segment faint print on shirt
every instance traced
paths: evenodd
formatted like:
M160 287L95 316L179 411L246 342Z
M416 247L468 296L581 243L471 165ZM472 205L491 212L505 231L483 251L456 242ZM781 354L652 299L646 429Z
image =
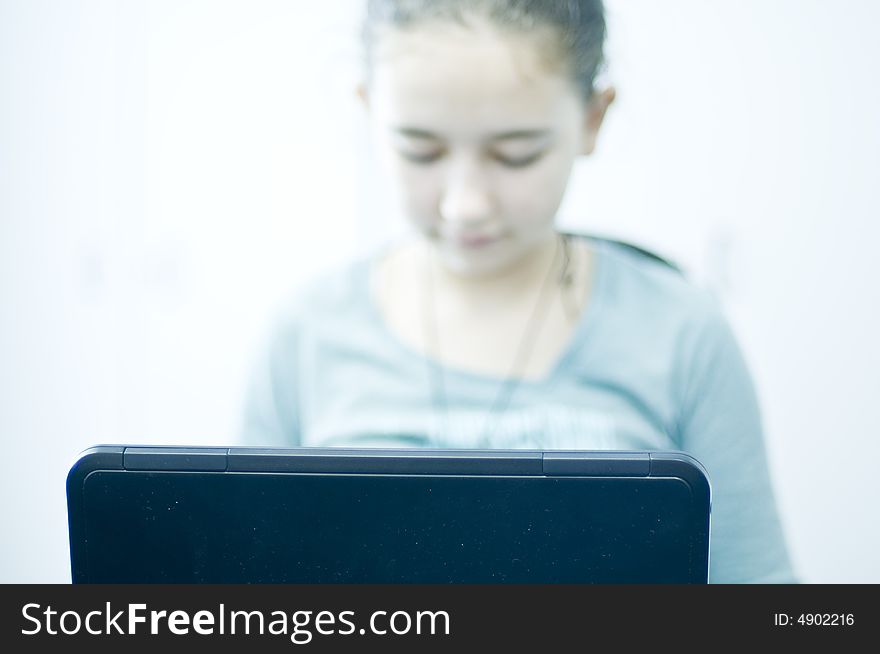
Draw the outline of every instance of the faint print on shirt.
M382 447L424 446L442 448L531 449L620 449L620 434L616 434L616 424L611 414L595 410L575 409L568 406L543 406L510 409L501 415L489 417L485 410L469 409L458 409L449 413L444 420L421 413L414 415L401 411L393 420L387 415L336 416L316 426L304 444L314 446ZM639 443L632 443L631 447L641 447Z

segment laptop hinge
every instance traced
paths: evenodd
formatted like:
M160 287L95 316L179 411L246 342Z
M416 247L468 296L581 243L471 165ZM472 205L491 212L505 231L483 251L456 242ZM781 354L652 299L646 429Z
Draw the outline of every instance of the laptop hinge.
M173 471L226 471L228 448L184 448L138 447L126 447L123 453L123 469L128 470Z
M651 471L650 458L648 452L633 452L609 451L605 452L552 451L543 453L543 471L546 476L603 476L611 474L618 476L649 477Z

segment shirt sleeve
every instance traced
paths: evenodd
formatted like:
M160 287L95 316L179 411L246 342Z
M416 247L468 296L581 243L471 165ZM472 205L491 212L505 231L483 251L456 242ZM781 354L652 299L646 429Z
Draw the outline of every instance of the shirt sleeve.
M239 439L242 445L250 447L293 447L301 444L299 416L298 351L299 346L298 329L292 321L282 321L266 340L252 369L245 396Z
M682 449L696 457L705 467L709 475L712 494L712 508L710 528L710 583L797 583L789 558L770 477L759 406L751 377L742 353L726 320L714 305L689 335L687 348L689 364L685 366L679 428Z

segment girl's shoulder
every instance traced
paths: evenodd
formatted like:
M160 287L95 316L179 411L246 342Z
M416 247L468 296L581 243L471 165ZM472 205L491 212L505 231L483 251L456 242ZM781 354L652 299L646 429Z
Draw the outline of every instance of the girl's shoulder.
M586 235L582 237L596 246L602 247L634 262L639 263L649 268L657 267L667 272L674 272L682 275L683 271L676 263L644 247L631 242L612 238L594 235Z
M644 247L623 241L603 237L585 236L593 246L596 257L596 289L603 319L621 333L639 332L649 342L657 344L678 341L684 334L725 331L727 327L723 307L715 294L693 281L681 266Z
M319 329L325 324L349 321L369 310L369 277L371 269L372 256L363 255L307 275L286 292L274 308L274 324L281 329L300 329L306 326Z
M599 281L619 299L631 298L652 306L662 302L670 309L679 306L683 308L697 308L691 305L703 306L707 303L712 304L711 292L698 286L677 263L640 245L611 238L587 235L586 239L592 246L596 257Z

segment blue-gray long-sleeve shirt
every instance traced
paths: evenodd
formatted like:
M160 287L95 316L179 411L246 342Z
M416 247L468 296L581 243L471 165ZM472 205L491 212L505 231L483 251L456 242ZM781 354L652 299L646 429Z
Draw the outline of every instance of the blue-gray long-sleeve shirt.
M794 582L769 475L758 403L744 359L728 324L713 298L667 265L613 242L590 238L595 270L589 303L562 357L543 380L519 382L505 410L489 415L503 379L441 367L446 410L439 411L431 381L431 369L422 356L397 339L384 322L369 290L370 257L318 280L299 293L274 327L248 394L243 430L245 444L265 446L307 446L682 450L697 458L707 469L712 487L710 583Z

